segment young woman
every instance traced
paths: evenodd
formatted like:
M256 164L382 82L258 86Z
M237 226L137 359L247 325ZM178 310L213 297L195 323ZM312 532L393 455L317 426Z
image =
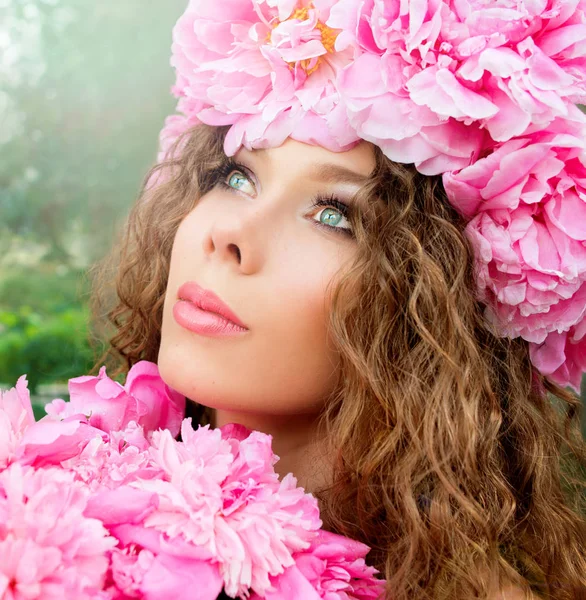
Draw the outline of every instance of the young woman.
M174 60L183 115L168 120L160 161L149 174L110 266L103 265L96 280L97 318L107 315L114 328L110 352L123 371L142 358L157 362L165 383L186 395L194 425L236 423L271 434L280 476L291 472L320 502L325 527L369 544L369 560L387 578L389 599L547 598L564 600L586 598L585 530L575 466L584 462L584 445L578 431L579 399L563 385L575 382L582 358L565 349L566 363L545 369L554 336L538 342L526 324L513 333L513 317L499 329L498 318L523 301L510 302L511 288L493 298L487 292L509 275L494 256L482 255L469 226L481 200L504 212L505 189L512 189L537 216L538 192L553 176L557 185L582 155L569 127L583 126L576 111L571 125L554 117L544 126L508 124L514 130L504 144L495 142L492 117L468 117L437 109L432 95L409 114L403 110L406 92L393 105L388 77L375 82L375 65L407 56L384 47L375 23L397 23L406 13L412 37L418 3L300 2L233 0L214 4L193 1L175 29ZM567 304L547 334L579 342L586 302L574 277L572 313ZM490 197L482 169L498 156L500 174L544 169L523 187L502 186ZM543 30L578 20L573 15L521 5L517 10L539 10ZM429 3L418 23L450 22L451 3ZM456 138L430 152L419 151L430 140L448 121ZM525 17L514 39L539 39L540 30ZM379 111L374 90L384 79L386 113ZM547 291L545 282L532 272L525 276L537 290ZM394 110L405 121L402 139L387 132L399 127ZM461 43L474 32L471 18L456 15L468 26ZM549 207L547 215L561 223L564 211ZM482 113L481 91L476 84L475 112ZM582 194L585 178L575 177L572 185ZM583 255L570 242L576 268ZM448 34L436 28L435 49ZM369 52L365 37L376 42L379 52ZM409 120L418 125L405 144ZM422 62L409 75L428 72ZM527 167L526 156L544 152ZM537 242L537 254L545 252L546 241ZM364 75L364 88L350 81Z

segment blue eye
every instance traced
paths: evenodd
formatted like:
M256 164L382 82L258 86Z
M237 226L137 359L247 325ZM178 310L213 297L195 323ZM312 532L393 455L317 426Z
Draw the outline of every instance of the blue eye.
M320 222L328 225L333 226L337 225L340 221L342 217L337 209L327 208L322 211L322 213L320 218ZM321 220L325 216L325 221Z
M239 189L243 186L246 181L245 177L238 173L235 173L230 176L229 182L228 182L230 186L236 188L234 189Z
M238 190L248 194L254 194L255 191L254 186L249 177L247 177L243 172L236 170L232 170L229 174L225 182L228 187L232 189ZM249 188L245 188L248 184Z
M338 226L339 223L344 220L348 223L348 218L351 210L349 206L341 202L336 198L332 196L328 197L318 196L313 204L313 208L320 207L325 207L319 213L319 222L316 222L316 225L333 231L340 234L352 236L353 234L352 228L347 226Z

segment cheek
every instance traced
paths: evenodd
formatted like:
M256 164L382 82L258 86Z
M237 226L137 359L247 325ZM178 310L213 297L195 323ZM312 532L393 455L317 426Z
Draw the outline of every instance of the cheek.
M326 288L332 274L320 264L312 264L308 259L289 269L289 276L280 280L267 304L267 317L263 336L257 356L263 356L267 366L265 370L267 387L280 391L279 395L288 408L302 412L318 410L326 397L333 391L339 361L328 339L329 314L326 304Z
M201 256L195 252L198 244L198 228L192 212L181 223L176 233L173 245L169 267L169 273L163 309L163 315L161 331L161 341L158 357L158 365L161 377L169 386L183 394L189 396L190 379L195 378L193 349L198 341L197 336L185 330L178 325L173 316L173 308L177 298L177 291L185 281L201 279L201 269L190 257Z
M204 234L207 228L206 221L206 212L195 207L182 221L175 235L170 265L170 280L193 272L194 268L198 269L197 262L201 262L203 250L202 245Z

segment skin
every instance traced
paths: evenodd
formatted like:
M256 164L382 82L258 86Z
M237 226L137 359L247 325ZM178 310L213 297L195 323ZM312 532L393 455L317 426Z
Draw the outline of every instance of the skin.
M291 471L308 491L323 483L328 471L314 435L316 417L335 388L340 360L331 345L327 329L331 285L356 253L356 239L334 229L352 227L338 210L312 206L317 194L335 197L344 204L352 204L352 198L375 167L373 146L363 141L349 151L340 153L288 139L281 147L264 150L242 150L233 158L251 171L225 176L232 189L217 186L203 197L181 223L174 241L164 306L161 343L158 360L160 374L167 384L192 400L214 409L214 427L234 422L273 435L273 451L281 458L275 467L281 477ZM185 281L195 281L220 296L248 328L245 333L231 337L211 337L195 333L180 326L173 316L173 306L178 298L178 289ZM324 163L348 170L348 177L320 168Z

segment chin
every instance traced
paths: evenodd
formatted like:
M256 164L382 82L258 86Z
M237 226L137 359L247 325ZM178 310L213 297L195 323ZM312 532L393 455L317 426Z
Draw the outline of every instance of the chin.
M158 360L159 373L164 382L170 387L193 401L210 408L232 410L248 410L251 396L250 389L242 398L238 398L239 394L245 391L241 385L236 386L236 381L232 382L225 368L220 368L219 373L213 364L202 364L202 356L190 348L180 344L168 344L162 343L159 351ZM224 406L227 398L233 399L228 406Z
M181 368L177 364L173 364L173 361L168 360L168 353L164 351L163 345L162 344L159 350L157 363L160 376L167 385L176 391L183 393L183 390L179 389L180 380L179 379Z

